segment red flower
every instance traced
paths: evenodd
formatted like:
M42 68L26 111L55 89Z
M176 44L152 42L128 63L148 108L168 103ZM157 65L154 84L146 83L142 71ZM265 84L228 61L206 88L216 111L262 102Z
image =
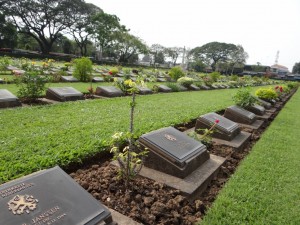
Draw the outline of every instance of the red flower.
M216 125L217 124L220 122L217 118L215 121Z
M280 92L283 92L283 88L281 86L280 88Z
M113 75L113 73L111 71L107 72L111 75Z
M280 87L278 86L276 86L275 89L276 90Z

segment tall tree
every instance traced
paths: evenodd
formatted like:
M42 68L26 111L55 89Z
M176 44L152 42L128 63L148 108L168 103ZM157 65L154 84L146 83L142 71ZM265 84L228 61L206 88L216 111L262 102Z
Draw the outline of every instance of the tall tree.
M118 61L121 62L125 62L125 63L129 62L132 57L136 57L136 55L142 54L146 54L148 51L147 45L139 38L126 32L127 33L122 33L121 35L115 34L117 39L116 43L114 45L114 49L118 57Z
M233 44L224 43L216 42L211 42L199 47L197 47L191 50L190 54L192 54L195 60L199 59L203 61L209 60L211 62L211 66L214 71L215 71L217 63L220 62L225 62L229 59L233 52L237 50L237 46Z
M79 12L78 11L78 15L74 15L74 17L79 19L76 19L74 24L68 29L70 34L72 35L74 39L80 50L81 57L82 56L86 56L87 54L87 47L90 42L89 38L90 38L94 31L92 21L93 16L94 16L98 13L103 13L103 10L96 6L92 4L88 3L89 4L83 4Z
M53 44L59 36L59 34L67 28L72 26L78 18L74 17L74 15L77 15L81 8L84 3L84 0L16 0L12 1L5 1L1 7L0 6L0 11L3 10L5 14L11 18L17 28L19 32L29 35L35 39L39 44L42 52L46 54L51 50Z
M17 31L15 27L11 22L6 20L5 15L0 13L0 48L6 47L7 48L12 48L12 49L16 46L17 42Z
M243 47L240 45L235 46L237 47L236 50L231 53L229 63L230 61L231 69L231 73L232 75L235 67L236 66L243 66L246 62L249 56L247 52L245 52Z
M151 54L153 58L153 62L152 62L153 64L158 63L160 64L165 62L165 49L167 49L163 46L159 44L153 44L152 46L151 44L150 50L150 54Z
M293 65L292 73L296 74L300 74L300 62L296 63L295 63L294 67Z
M175 66L178 58L180 55L181 54L183 53L184 49L180 47L168 47L170 48L166 48L165 51L167 56L171 58L173 66Z
M100 57L99 55L100 60L102 59L102 55L105 50L105 48L110 48L112 47L112 43L116 40L117 34L122 36L123 32L127 32L128 31L125 26L124 26L120 24L120 20L117 16L108 14L103 12L99 13L98 13L92 17L92 25L91 29L93 29L93 33L99 44L100 50Z

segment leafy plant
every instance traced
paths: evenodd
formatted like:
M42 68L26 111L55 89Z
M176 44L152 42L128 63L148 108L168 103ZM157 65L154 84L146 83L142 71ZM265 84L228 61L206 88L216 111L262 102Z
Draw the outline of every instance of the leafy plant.
M11 58L6 56L2 57L0 57L0 71L5 71L7 66L9 66L10 62L11 62Z
M18 97L23 98L27 101L32 102L36 101L39 97L41 97L44 92L46 88L47 78L39 75L38 71L37 71L31 70L33 71L29 71L22 75L16 77L16 84L19 88L17 93Z
M221 74L218 72L213 72L209 74L209 76L213 82L217 82L218 80L219 79L220 79Z
M241 108L246 108L252 106L256 103L257 100L256 99L251 93L249 88L240 88L233 96L233 101L234 101L236 105L243 107Z
M167 83L166 86L172 89L172 92L179 92L180 90L180 89L177 84L178 83L169 82L171 83Z
M119 71L120 70L116 67L114 67L109 70L109 74L113 75L112 76L116 75Z
M171 68L169 72L170 77L174 80L176 81L180 78L186 75L185 74L184 72L180 66L176 66L176 67Z
M93 69L92 65L93 66L92 62L89 58L85 57L80 58L76 59L72 62L74 62L74 68L75 66L74 74L73 72L74 77L83 82L87 82L90 81L91 77L91 74Z
M260 89L256 90L255 95L260 98L269 100L277 98L278 96L276 92L273 88L258 88Z
M194 80L193 78L187 77L182 77L178 79L177 82L182 85L186 87L188 87L193 84Z
M134 178L138 174L142 167L143 163L142 159L147 153L147 149L139 151L139 147L138 143L134 140L134 112L136 104L136 94L138 91L137 84L131 80L124 80L124 86L126 93L131 93L132 97L130 104L130 121L129 132L125 134L125 136L121 133L117 133L113 135L113 144L111 150L114 155L114 159L118 161L119 165L119 174L121 178L125 181L125 187L128 188L130 180ZM124 147L124 143L129 144Z

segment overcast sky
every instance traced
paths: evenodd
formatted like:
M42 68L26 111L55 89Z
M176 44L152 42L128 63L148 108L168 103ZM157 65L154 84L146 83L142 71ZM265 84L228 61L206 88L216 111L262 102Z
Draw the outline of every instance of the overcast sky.
M86 0L86 2L96 4L107 13L117 15L120 19L121 23L131 30L130 33L143 39L148 46L155 44L160 44L166 47L184 47L193 48L214 41L230 43L242 45L249 56L247 63L252 64L260 63L269 66L274 64L277 51L279 51L279 56L278 63L288 67L291 71L294 64L300 61L300 0L174 0L170 1L158 0Z

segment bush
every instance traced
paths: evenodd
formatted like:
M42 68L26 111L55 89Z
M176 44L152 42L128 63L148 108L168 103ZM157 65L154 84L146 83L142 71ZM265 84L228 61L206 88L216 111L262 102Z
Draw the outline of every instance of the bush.
M185 74L181 67L177 66L172 68L171 68L169 72L170 77L174 80L176 81L180 78L185 76Z
M166 86L172 89L172 92L179 92L180 91L180 87L176 84L178 83L167 83Z
M179 84L184 86L185 87L189 87L192 83L193 85L194 80L193 78L187 77L182 77L177 80L177 81Z
M119 71L119 69L115 67L114 67L109 70L109 74L113 76L117 74Z
M9 66L9 65L11 62L11 58L6 56L2 57L0 57L0 71L5 71L7 66Z
M220 80L221 74L218 72L213 72L209 74L210 79L211 78L213 82L217 82L218 80L219 78Z
M16 84L19 89L17 92L18 97L22 98L26 101L33 102L37 100L38 98L42 96L46 88L47 78L39 75L38 71L29 71L22 75L17 76L16 80Z
M256 102L257 101L254 96L252 96L249 89L247 88L242 88L237 91L237 92L233 97L235 104L243 108L246 108L254 105Z
M262 88L258 89L255 93L256 96L260 98L269 100L274 99L278 97L276 91L272 88Z
M86 82L90 81L91 77L92 69L93 71L93 66L92 62L89 58L85 57L83 57L74 60L74 65L75 69L73 75L76 78L82 82Z

